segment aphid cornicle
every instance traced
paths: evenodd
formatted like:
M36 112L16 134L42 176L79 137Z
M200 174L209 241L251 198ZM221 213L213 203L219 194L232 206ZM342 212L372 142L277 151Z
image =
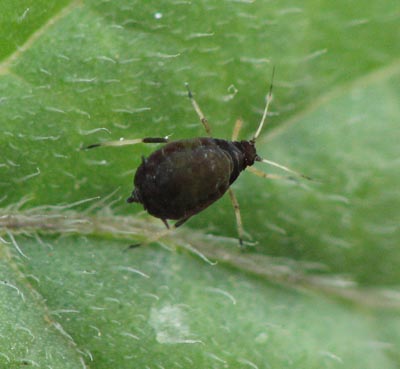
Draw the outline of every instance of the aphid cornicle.
M208 122L194 98L187 84L188 96L206 131L209 136L174 141L170 142L168 137L160 138L149 138L113 141L96 144L85 147L87 149L102 146L118 146L131 145L139 143L166 143L163 147L155 151L147 158L142 157L142 163L138 168L134 177L134 188L131 195L127 200L128 203L136 202L141 204L148 213L162 220L168 229L168 220L176 220L174 228L178 227L184 223L191 217L205 209L228 192L234 207L240 245L243 238L243 227L238 202L230 186L238 177L242 171L249 167L254 174L265 178L274 177L251 167L256 161L271 164L290 172L299 174L286 167L262 158L257 154L255 144L265 122L272 97L272 81L266 100L266 104L260 124L253 138L249 140L237 140L241 125L241 120L237 120L231 140L219 139L211 137L211 130Z

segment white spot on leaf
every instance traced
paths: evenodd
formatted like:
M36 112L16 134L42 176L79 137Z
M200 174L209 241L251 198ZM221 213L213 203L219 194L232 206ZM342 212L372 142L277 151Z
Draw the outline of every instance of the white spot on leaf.
M201 341L190 338L193 336L190 332L188 324L188 319L186 314L180 305L170 305L168 304L160 308L153 308L151 309L149 322L155 331L157 341L162 344L192 343L200 343Z

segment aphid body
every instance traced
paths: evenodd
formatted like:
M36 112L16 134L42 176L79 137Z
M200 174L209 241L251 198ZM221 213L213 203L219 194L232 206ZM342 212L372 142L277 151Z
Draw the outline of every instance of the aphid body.
M135 187L128 201L141 203L150 214L164 221L168 219L181 220L186 219L206 208L225 194L231 185L245 168L252 165L257 157L255 146L251 141L230 141L208 137L202 137L184 140L173 141L151 154L147 159L143 159L142 163L137 170L134 180Z

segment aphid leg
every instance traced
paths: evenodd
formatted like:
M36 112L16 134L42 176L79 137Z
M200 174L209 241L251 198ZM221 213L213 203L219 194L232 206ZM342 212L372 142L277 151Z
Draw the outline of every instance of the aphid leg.
M247 167L246 170L247 170L253 174L254 174L260 177L268 179L277 179L281 180L284 179L288 180L289 179L293 179L293 177L288 176L284 176L266 173L254 167Z
M183 218L179 220L174 224L173 228L177 228L184 224L191 216L190 216Z
M232 134L231 140L233 141L237 141L241 129L243 124L243 122L241 118L238 118L235 123L235 125Z
M167 219L165 219L161 218L162 221L168 230L170 228L168 223Z
M192 93L189 87L189 83L185 83L185 85L188 91L188 96L191 102L193 107L197 114L206 131L207 135L211 137L211 129L207 119L201 110L198 104L194 98Z
M130 249L139 247L140 246L145 246L151 243L156 242L162 238L168 235L177 228L186 222L191 216L189 216L179 220L173 225L170 227L166 219L161 219L165 225L166 225L167 229L156 233L146 241L145 242L131 245L126 249L125 248L126 251Z
M228 191L234 210L236 219L238 235L239 237L239 242L242 247L243 245L243 239L244 231L241 216L239 204L235 195L234 194L233 190L229 187Z
M141 247L146 246L154 242L158 242L157 241L171 233L175 228L175 226L173 226L161 231L156 233L151 237L144 242L143 243L139 243L128 246L129 247L124 250L126 251L133 248Z
M144 243L140 244L140 246L148 245L149 244L153 242L155 242L164 237L168 235L184 223L191 217L189 216L179 220L173 225L170 227L166 219L161 219L165 225L166 225L167 229L156 233L151 237Z
M85 150L99 147L108 146L121 146L132 145L142 143L168 143L169 141L169 137L167 136L165 137L149 137L138 139L129 139L125 140L123 139L115 141L111 141L93 144L86 146L81 148L81 150Z

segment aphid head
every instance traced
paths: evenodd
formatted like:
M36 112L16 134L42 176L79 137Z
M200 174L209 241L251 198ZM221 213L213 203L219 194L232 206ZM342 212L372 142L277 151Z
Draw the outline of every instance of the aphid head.
M255 144L253 141L248 141L242 140L244 141L237 142L236 144L244 155L245 162L245 166L249 166L253 165L255 161L259 161L259 157L257 154Z

